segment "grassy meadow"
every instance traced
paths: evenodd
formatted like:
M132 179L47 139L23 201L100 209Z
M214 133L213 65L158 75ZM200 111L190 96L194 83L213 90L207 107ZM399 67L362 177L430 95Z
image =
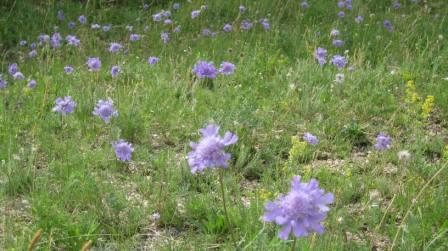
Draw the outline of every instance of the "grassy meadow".
M306 4L298 0L204 0L176 1L118 1L60 1L5 0L0 3L0 157L0 250L27 250L36 232L42 231L32 250L81 250L90 239L90 250L290 250L294 242L295 250L448 250L448 14L448 2L419 0L356 0L350 1L308 0ZM263 220L266 203L289 191L291 178L298 174L305 183L315 178L322 189L335 196L323 224L326 232L285 240L278 238L279 225ZM201 136L198 130L211 123L220 125L220 136L229 131L238 136L238 141L224 150L231 155L227 168L212 168L193 174L188 161L190 142L198 142ZM217 69L223 61L235 64L234 74L219 74L214 78L202 78L192 70L200 60L214 63ZM107 123L92 113L98 101L110 98L118 114ZM131 143L134 150L130 161L120 161L112 144L121 139ZM77 103L72 112L63 114L53 111L56 98L70 96ZM377 142L380 132L392 139L385 149L378 149ZM315 56L317 48L326 48L325 64L321 65ZM305 132L315 135L319 142L312 145L303 138ZM335 54L344 57L347 63L339 68L332 58ZM97 70L85 62L93 57L102 61ZM122 45L117 52L110 52L111 42ZM15 62L23 78L10 70ZM150 56L160 58L154 65L147 62ZM77 37L71 45L67 39L67 34ZM111 73L112 65L120 68L116 75ZM231 24L231 31L223 31L224 24ZM79 19L82 14L87 19L83 25ZM200 10L197 17L191 18L194 10ZM131 34L138 34L140 39L132 39ZM73 72L67 73L67 66L72 66Z

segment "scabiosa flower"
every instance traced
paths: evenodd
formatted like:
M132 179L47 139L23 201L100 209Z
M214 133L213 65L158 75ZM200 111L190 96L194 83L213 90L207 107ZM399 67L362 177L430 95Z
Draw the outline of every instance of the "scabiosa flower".
M307 9L311 6L305 1L303 1L304 2L301 2L300 6L302 7L300 8Z
M232 30L232 25L230 24L225 24L223 28L224 31L227 32L231 32Z
M253 24L249 21L247 20L243 20L241 24L240 28L244 30L248 30L252 28Z
M303 139L304 140L310 144L313 145L317 145L319 142L318 138L310 133L308 133L308 132L304 134Z
M6 88L7 84L7 81L3 79L3 77L0 73L0 89Z
M20 72L18 71L14 73L13 76L14 80L21 80L25 79L25 76Z
M18 70L18 65L17 63L13 63L8 66L8 71L11 76L15 74Z
M66 37L66 41L67 41L69 45L78 46L80 45L80 40L76 38L76 36L71 35L67 35Z
M63 21L65 19L64 12L62 10L58 10L57 15L58 20Z
M343 46L344 45L344 41L337 39L336 39L332 41L332 43L335 47L339 47L338 48Z
M343 83L344 81L345 75L342 73L338 73L335 75L335 79L334 81L338 83Z
M49 41L50 40L50 36L45 34L40 34L38 38L39 42L44 43Z
M180 4L178 3L173 3L173 6L172 6L174 10L178 10L180 8Z
M78 20L80 24L85 24L87 21L86 17L82 15L78 17Z
M122 161L130 161L132 156L132 151L133 153L134 149L131 144L123 140L118 140L120 141L114 142L112 144L113 148L114 146L116 157Z
M229 62L225 62L225 61L221 63L220 67L219 72L224 75L232 75L234 73L235 69L235 65Z
M344 68L347 63L347 61L345 57L338 55L334 55L336 56L333 56L332 60L332 64L338 67L339 68Z
M350 66L349 68L348 66L348 71L351 72L355 71L355 67L354 66Z
M75 28L76 25L75 22L71 22L73 21L69 22L68 22L67 26L70 30L71 29Z
M340 31L336 29L332 29L330 33L330 36L335 37L340 35Z
M337 4L338 8L342 8L345 7L345 2L343 1L339 1Z
M270 30L270 25L267 20L268 19L263 18L259 20L259 23L263 26L264 30Z
M91 29L95 29L94 30L102 28L101 27L101 25L97 24L92 24L91 27Z
M385 20L383 23L384 27L390 32L393 32L394 28L393 30L393 26L392 24L389 20Z
M342 11L339 11L338 13L338 17L343 18L345 15L346 14Z
M397 156L399 160L404 162L408 161L411 157L411 156L410 152L406 150L401 150L403 151L399 151L397 154Z
M355 18L355 22L358 23L359 23L363 22L364 18L363 16L358 16Z
M315 52L315 57L318 61L318 62L322 67L325 63L326 65L327 50L323 48L319 47L318 47Z
M30 80L27 85L28 88L33 89L35 88L37 83L36 82L35 80Z
M112 42L111 44L110 42L109 51L110 52L115 53L119 52L119 50L123 47L120 43Z
M191 18L194 19L198 17L200 13L200 10L195 10L191 12Z
M206 28L202 30L201 34L205 37L207 37L211 35L211 33L210 29Z
M168 19L164 20L164 25L171 25L173 23L171 19Z
M244 13L246 10L246 8L242 5L239 6L239 11L240 13Z
M55 102L56 106L52 109L53 112L57 112L63 115L65 115L69 114L73 112L77 105L75 101L72 100L71 96L65 96L63 99L59 97L55 100Z
M99 58L97 57L89 57L86 63L89 69L89 71L99 71L99 70L101 66L101 62Z
M26 40L22 40L19 42L19 46L23 47L24 46L28 43L27 42Z
M149 9L150 5L146 3L143 5L143 9L145 10Z
M181 27L180 26L176 26L173 30L174 33L180 33L181 31Z
M36 48L37 48L37 44L34 42L32 43L31 43L29 47L31 48L29 49L33 49L32 50Z
M200 79L209 78L213 79L216 78L217 72L218 72L214 66L212 62L200 61L198 61L195 66L194 65L193 71Z
M74 69L72 66L69 65L64 67L64 72L68 74L69 74L73 73Z
M162 16L165 17L170 17L171 16L171 12L169 11L162 11Z
M199 130L202 135L202 137L198 143L191 142L190 145L192 151L188 153L188 163L190 167L193 174L197 172L203 173L204 169L209 168L218 168L220 167L225 168L229 167L227 161L231 159L231 155L225 152L224 149L225 147L236 143L238 139L236 135L230 132L225 132L224 137L220 137L218 133L220 128L214 124L209 124L208 126Z
M121 69L119 66L112 66L111 71L111 76L114 78L120 73Z
M30 58L33 58L37 56L37 51L35 50L33 50L29 52L28 55Z
M167 32L162 32L161 34L161 38L164 44L168 44L170 40L169 33Z
M295 237L302 237L307 236L313 232L320 234L324 233L324 227L322 226L322 222L325 218L329 209L327 205L333 203L334 199L334 195L331 193L325 193L325 191L319 187L318 181L312 178L309 183L301 182L301 176L296 176L292 178L291 186L291 190L288 194L279 196L277 200L273 202L269 201L265 207L265 213L263 216L263 220L267 222L274 222L278 225L282 226L279 236L281 239L286 240L291 232L291 230Z
M400 9L401 8L401 4L398 2L394 2L393 4L393 8L396 9Z
M140 35L138 34L131 34L130 37L130 41L136 41L140 40Z
M381 133L377 136L376 140L376 144L374 145L375 149L380 150L386 150L390 148L392 143L392 138L387 135L383 133Z
M153 65L157 64L160 60L160 58L156 57L149 57L147 61L149 63L147 64Z
M62 36L61 37L60 33L54 33L51 37L50 42L50 46L54 48L59 48L61 46Z
M109 25L104 25L102 28L104 32L106 32L110 31L110 30L112 26L111 24L107 24Z
M153 21L158 22L162 21L163 17L161 13L157 13L153 15L152 14Z
M118 112L114 109L113 105L113 101L109 98L108 100L99 100L95 108L94 107L93 115L100 117L106 123L110 123L111 116L112 117L116 117L118 116Z

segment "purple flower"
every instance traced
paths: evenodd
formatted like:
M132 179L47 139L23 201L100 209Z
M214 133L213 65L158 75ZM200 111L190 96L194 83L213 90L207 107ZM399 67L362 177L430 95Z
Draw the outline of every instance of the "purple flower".
M58 20L63 21L65 19L64 12L62 10L58 10L57 15Z
M167 25L171 25L173 23L171 19L166 19L165 21L164 19L164 24Z
M147 61L149 63L147 64L153 65L157 64L160 60L160 58L156 57L149 57Z
M225 24L223 28L224 31L227 32L231 32L232 30L232 25L230 24Z
M376 144L374 145L375 149L380 150L386 150L390 148L392 143L392 138L387 135L383 133L381 133L377 136L376 140Z
M69 65L64 67L64 72L68 74L69 74L73 73L74 69L72 66Z
M207 37L211 35L211 33L210 29L206 28L202 30L201 34L205 37Z
M170 17L171 16L171 12L169 11L162 11L162 16L165 17Z
M349 68L348 66L348 71L351 72L355 71L355 67L354 66L350 66Z
M101 62L99 58L97 57L89 57L86 63L89 69L89 71L95 71L95 72L99 71L101 66Z
M340 31L336 29L333 29L332 31L331 29L330 36L335 37L340 35Z
M38 46L37 45L34 41L33 43L31 43L29 47L31 48L29 49L34 49Z
M112 66L111 71L111 76L114 78L118 75L121 70L122 69L118 66Z
M221 63L220 67L219 72L224 75L232 75L234 73L235 69L235 65L229 62L225 62L225 61Z
M6 88L7 84L7 81L3 79L3 77L0 73L0 89Z
M338 13L338 17L343 18L345 15L346 14L342 11L339 11Z
M172 7L174 10L178 10L180 8L180 4L178 3L174 3Z
M157 13L153 15L152 14L153 21L158 22L162 21L162 20L163 17L161 13Z
M50 42L50 46L54 48L59 48L61 46L62 36L61 37L60 33L54 33L51 37Z
M336 39L332 41L332 44L336 47L342 47L344 45L344 41L337 39Z
M50 40L50 36L45 34L40 34L38 38L39 42L44 43L49 41Z
M116 157L122 161L130 161L132 156L132 151L133 153L134 149L131 144L123 140L118 140L120 141L114 142L112 144L113 148L114 146Z
M78 20L81 24L85 24L87 21L86 17L82 15L78 17Z
M19 46L23 47L24 46L28 43L27 42L26 40L23 40L19 41Z
M388 20L385 20L383 23L384 27L390 32L393 32L394 31L392 23Z
M80 40L76 38L76 36L71 35L67 35L66 37L66 41L67 41L69 45L78 46L80 45Z
M353 9L353 6L349 4L347 4L346 7L346 9L350 11L351 10Z
M308 236L310 233L315 232L321 235L325 230L321 222L324 221L329 210L328 204L334 203L334 195L331 193L325 193L325 191L319 187L318 181L312 178L309 183L301 182L301 176L296 176L292 179L291 186L291 190L288 194L279 196L277 200L273 202L269 201L265 207L265 213L263 216L263 220L267 222L273 222L283 227L279 233L279 237L284 240L288 239L290 233L292 232L295 237L301 237Z
M30 80L27 85L28 88L33 89L35 88L37 83L36 82L35 80Z
M14 64L10 64L8 67L8 71L11 76L15 74L18 70L18 64L16 63L12 63Z
M138 34L131 34L130 37L130 41L136 41L140 40L140 35Z
M319 142L318 138L310 133L306 132L303 137L303 141L304 140L310 144L313 145L317 145Z
M252 28L253 24L249 21L247 20L243 20L240 26L240 28L244 30L248 30Z
M311 6L305 1L303 1L304 2L301 2L300 6L302 7L300 8L307 9Z
M109 50L109 52L115 53L119 52L119 51L123 46L120 44L115 42L111 42L113 43L110 43Z
M99 100L97 104L94 109L93 113L92 114L101 118L106 124L110 123L110 122L111 117L116 117L118 116L118 112L114 109L113 105L113 101L109 98L108 100Z
M342 8L345 7L345 2L341 1L340 0L337 4L338 8Z
M358 16L355 18L355 22L358 23L359 23L363 22L364 18L363 16Z
M161 34L161 38L164 44L168 44L170 40L169 33L167 32L162 32Z
M326 65L327 50L323 48L319 47L318 47L315 52L315 57L318 61L318 62L322 67L325 63Z
M201 8L200 9L205 11L208 10L208 5L201 5Z
M200 13L200 10L195 10L191 12L191 18L194 19L198 17Z
M65 115L69 114L73 112L77 105L75 101L72 100L71 96L65 96L63 99L58 97L55 101L56 106L52 109L53 112L57 112L63 115Z
M242 5L239 6L239 11L240 13L244 13L246 10L246 8Z
M29 52L28 55L30 58L33 58L37 56L37 51L35 50L33 50Z
M25 76L20 72L18 71L13 74L13 79L16 80L21 80L25 79Z
M195 66L194 65L193 71L200 79L209 78L213 79L216 78L217 72L218 72L214 66L212 62L200 61L198 61Z
M263 18L259 20L259 23L263 26L264 30L270 30L270 25L267 20L268 19Z
M218 133L219 131L219 126L213 124L209 124L208 126L199 130L202 135L202 137L198 143L191 142L190 145L192 151L188 153L188 163L190 167L193 174L197 172L203 173L204 169L209 168L218 168L220 167L225 168L229 167L227 161L231 159L231 155L225 152L224 149L225 147L236 143L238 139L236 135L230 132L225 132L224 137L220 137Z
M149 9L150 5L146 3L143 5L143 9L145 10Z
M73 23L72 21L68 23L67 26L69 29L73 29L76 25L74 21Z
M174 33L178 33L182 31L181 30L180 26L176 26L173 30Z
M91 29L100 29L101 27L101 25L97 24L92 24L91 27Z
M401 4L399 2L395 2L394 4L393 2L393 8L396 9L400 9L401 8Z
M338 55L334 55L336 56L333 56L332 60L332 64L338 67L339 68L344 68L347 63L347 61L345 57Z
M106 25L105 24L102 28L104 32L107 32L111 29L112 25L110 24Z

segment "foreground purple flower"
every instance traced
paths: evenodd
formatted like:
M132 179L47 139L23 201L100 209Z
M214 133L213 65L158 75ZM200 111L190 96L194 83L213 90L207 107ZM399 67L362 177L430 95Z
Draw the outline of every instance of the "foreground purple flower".
M225 24L223 28L224 31L227 32L231 32L232 30L232 25L230 24Z
M153 15L152 14L153 21L158 22L162 21L163 18L162 13L157 13Z
M118 66L112 66L111 71L111 75L114 79L117 75L118 77L118 75L121 70L122 69Z
M147 61L149 63L147 64L153 65L157 64L160 60L160 58L156 57L149 57Z
M199 130L202 135L202 137L198 143L191 142L190 147L194 150L188 153L188 163L190 167L193 174L197 172L203 173L206 168L218 168L220 167L225 168L229 167L227 161L231 159L231 155L225 152L224 149L225 147L236 143L238 139L236 135L230 132L225 132L224 137L220 137L218 133L219 131L219 126L212 124L210 124L206 127Z
M200 61L198 61L195 66L194 65L193 72L201 79L208 78L215 79L218 71L214 66L212 62Z
M62 99L63 98L57 98L55 102L56 104L56 105L52 110L53 112L57 112L63 115L65 115L69 114L73 112L77 105L75 101L72 100L71 96L67 96Z
M18 64L16 63L12 63L14 64L10 64L8 67L8 72L12 77L18 70Z
M113 101L110 99L106 100L99 100L95 108L94 107L93 115L97 116L101 118L102 118L105 123L110 123L111 116L112 117L116 117L118 116L118 112L114 109L113 105Z
M86 63L89 69L89 71L95 71L95 72L100 70L101 64L101 62L99 58L97 57L89 57Z
M120 141L114 142L112 144L113 148L114 146L116 157L122 161L130 161L132 156L132 151L133 153L134 149L131 144L123 140L118 140Z
M318 138L310 133L309 134L308 132L304 134L303 139L307 142L312 145L317 145L319 142Z
M333 55L332 61L331 61L333 65L337 66L339 68L344 68L347 63L347 61L345 57L339 55L335 55L334 57Z
M392 138L389 136L383 133L381 133L377 136L376 140L376 144L374 145L375 149L380 150L386 150L390 148L392 143Z
M222 62L220 66L219 72L224 75L232 75L234 73L235 69L235 65L229 62Z
M21 80L25 79L25 77L22 72L17 71L17 72L13 74L14 81L15 80Z
M334 203L334 195L331 193L327 193L322 189L319 188L318 180L311 179L309 183L303 183L300 176L295 176L291 182L291 191L285 195L280 195L276 201L267 203L265 207L265 213L263 216L263 220L267 222L273 222L283 227L279 233L279 237L284 240L288 239L291 232L293 233L295 237L302 237L307 236L311 233L315 232L321 235L324 231L324 227L322 226L322 222L326 217L329 210L328 204Z

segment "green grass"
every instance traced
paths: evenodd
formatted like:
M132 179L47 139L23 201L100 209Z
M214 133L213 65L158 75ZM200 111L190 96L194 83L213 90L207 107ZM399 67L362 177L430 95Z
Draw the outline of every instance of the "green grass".
M153 23L151 15L163 9L170 9L172 2L158 1L146 12L139 1L124 1L115 5L106 1L88 1L85 5L68 1L8 1L0 4L0 48L2 52L0 71L8 80L8 86L0 91L0 250L25 250L36 231L44 229L36 250L79 250L90 239L95 250L161 250L234 249L232 233L241 250L287 250L293 241L282 241L277 237L278 227L261 221L265 203L288 191L291 177L300 174L304 180L317 179L325 190L334 193L335 201L325 221L326 233L298 239L296 247L302 250L383 250L391 248L400 224L402 228L394 245L395 250L448 250L448 170L436 173L447 165L448 116L448 92L446 88L448 73L448 22L445 16L448 6L444 1L431 1L427 4L402 1L402 8L394 11L390 1L357 0L344 19L337 18L336 1L310 1L310 10L299 8L300 1L208 1L209 9L192 21L190 11L199 9L203 1L183 2L180 10L172 11L174 23L181 25L182 33L171 33L171 42L164 46L159 33L168 29L160 23ZM232 156L229 169L223 172L231 225L225 221L217 170L207 170L204 175L191 175L185 156L190 150L188 143L199 139L198 129L212 122L219 124L222 130L236 132L239 142L228 149ZM64 45L57 50L38 46L38 58L28 59L29 47L18 47L18 40L36 41L39 34L52 34L55 24L63 37L72 33L82 41L79 49ZM192 75L191 70L198 60L213 61L217 66L223 61L233 62L238 68L233 76L218 76L211 89ZM337 68L331 65L319 66L313 56L316 47L328 48L329 55L345 54L356 70L351 73L344 69L345 79L343 84L334 83ZM112 98L120 115L107 124L91 114L97 100ZM291 137L307 132L317 135L321 142L316 146L309 146L290 162ZM69 95L78 103L75 112L63 119L51 110L57 97ZM111 143L121 138L129 141L135 148L131 162L123 163L116 159ZM16 61L26 77L38 81L34 90L26 89L26 81L14 81L7 76L8 65ZM374 150L375 136L384 131L393 137L393 148L383 152ZM244 19L257 20L264 17L269 19L271 30L265 32L257 22L251 31L241 31L238 24ZM421 107L426 95L435 96L435 106L429 119L423 119ZM406 82L413 79L420 101L410 104L406 102ZM99 73L88 72L85 63L88 56L101 57L102 67ZM337 49L331 45L330 30L340 29L345 46ZM69 30L66 22L84 14L89 24ZM122 42L129 53L110 54L107 50L110 42ZM126 25L134 25L134 33L143 34L141 42L130 43ZM92 23L113 24L112 30L106 33L89 29ZM216 38L204 38L199 33L206 27L219 32ZM117 64L123 65L118 79L110 76L110 67ZM400 161L396 153L407 149L411 154L409 161ZM391 34L382 26L386 18L393 23L395 31ZM150 55L162 58L156 66L149 66L146 61ZM234 23L234 32L221 33L224 23ZM64 9L66 20L61 23L55 18L58 9ZM62 69L67 65L74 65L75 73L67 76ZM237 18L239 4L247 6L247 12ZM360 25L353 21L358 14L366 19ZM160 220L152 219L155 212L160 214Z

